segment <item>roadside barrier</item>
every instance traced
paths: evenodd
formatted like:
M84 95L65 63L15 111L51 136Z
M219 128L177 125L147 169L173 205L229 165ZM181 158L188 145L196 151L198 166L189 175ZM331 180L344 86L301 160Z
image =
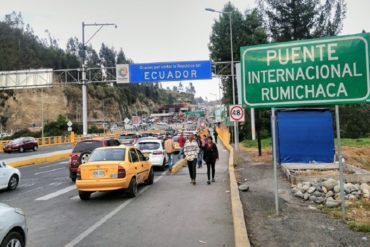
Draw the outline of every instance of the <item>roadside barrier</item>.
M222 142L225 147L229 152L229 166L230 190L232 210L233 223L234 227L234 233L235 247L250 247L250 244L247 232L244 215L243 208L240 198L237 181L236 179L234 165L234 151L233 147L229 144L230 140L230 134L226 127L219 127L221 128L216 128L219 138Z
M40 138L35 138L39 146L40 147L44 147L56 145L67 144L71 144L75 145L78 141L85 139L92 138L101 137L105 137L118 138L120 134L121 133L102 133L100 134L92 134L85 137L81 135L76 135L75 138L74 142L71 142L71 139L69 135L67 136L56 136ZM3 148L6 144L10 142L10 140L4 140L0 141L0 152L3 152Z

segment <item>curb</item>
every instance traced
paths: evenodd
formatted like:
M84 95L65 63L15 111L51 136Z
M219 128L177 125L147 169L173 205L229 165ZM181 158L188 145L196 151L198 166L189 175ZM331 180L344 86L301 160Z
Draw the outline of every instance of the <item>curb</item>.
M58 154L44 157L40 157L34 158L18 161L8 162L9 165L13 167L20 167L29 165L33 165L53 162L55 161L64 160L69 158L71 153L69 151L68 153Z
M171 175L175 174L180 170L181 170L184 165L187 164L186 160L184 159L180 159L182 160L179 160L176 164L172 166L172 170Z
M232 213L234 229L234 235L235 247L251 247L249 240L246 227L244 215L243 208L240 198L237 182L235 174L234 163L234 151L233 147L229 144L225 144L225 142L222 137L219 137L225 147L229 152L229 162L228 166L229 170L230 186L231 204L232 208Z

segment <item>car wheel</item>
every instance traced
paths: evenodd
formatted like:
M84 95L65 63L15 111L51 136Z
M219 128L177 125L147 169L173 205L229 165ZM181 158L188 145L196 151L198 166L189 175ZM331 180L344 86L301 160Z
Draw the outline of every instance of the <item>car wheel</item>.
M18 176L14 174L14 176L13 174L9 180L8 185L8 190L15 190L17 188L19 180Z
M1 244L1 247L11 247L15 246L24 247L25 245L25 241L23 236L19 232L13 231L7 234L9 235L6 236Z
M130 182L130 184L128 190L128 195L131 199L132 198L136 197L138 191L137 187L137 183L136 178L132 178Z
M92 193L92 192L79 191L79 196L81 200L89 200Z
M88 162L88 160L91 154L90 152L84 152L86 153L82 153L80 157L80 164L84 164L84 163Z
M38 146L34 146L33 149L33 151L37 151L38 150Z
M21 147L19 148L19 152L23 153L24 151L24 149L25 148Z
M146 182L147 185L152 185L154 182L154 173L153 168L151 168L149 174L148 180Z

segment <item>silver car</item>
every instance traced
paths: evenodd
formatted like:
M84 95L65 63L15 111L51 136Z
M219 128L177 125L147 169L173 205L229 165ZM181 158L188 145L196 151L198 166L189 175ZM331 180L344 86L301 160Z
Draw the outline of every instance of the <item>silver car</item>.
M0 202L0 247L26 247L27 231L28 231L24 212L18 208L14 208Z

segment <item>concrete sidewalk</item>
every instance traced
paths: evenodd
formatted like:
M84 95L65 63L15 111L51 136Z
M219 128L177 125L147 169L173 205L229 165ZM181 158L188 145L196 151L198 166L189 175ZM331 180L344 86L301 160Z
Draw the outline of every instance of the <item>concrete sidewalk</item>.
M201 169L197 169L197 173L196 186L192 185L187 167L185 167L176 174L166 178L160 183L171 183L167 188L172 188L171 192L166 193L177 193L177 195L173 195L173 199L170 203L174 215L168 218L179 219L174 222L180 222L181 228L174 227L167 230L177 236L177 241L171 246L234 246L234 235L231 208L229 179L228 172L228 161L229 153L222 145L218 145L220 158L216 164L216 174L215 178L216 182L207 186L207 169L205 163Z
M229 188L228 169L228 152L219 144L220 159L216 165L216 182L207 186L206 166L197 170L197 182L195 186L191 184L187 166L183 167L175 176L167 173L147 191L138 197L129 205L96 231L81 242L78 246L108 246L105 242L109 238L109 246L121 246L132 247L136 246L159 247L169 246L184 247L208 246L217 247L234 247L234 236Z

